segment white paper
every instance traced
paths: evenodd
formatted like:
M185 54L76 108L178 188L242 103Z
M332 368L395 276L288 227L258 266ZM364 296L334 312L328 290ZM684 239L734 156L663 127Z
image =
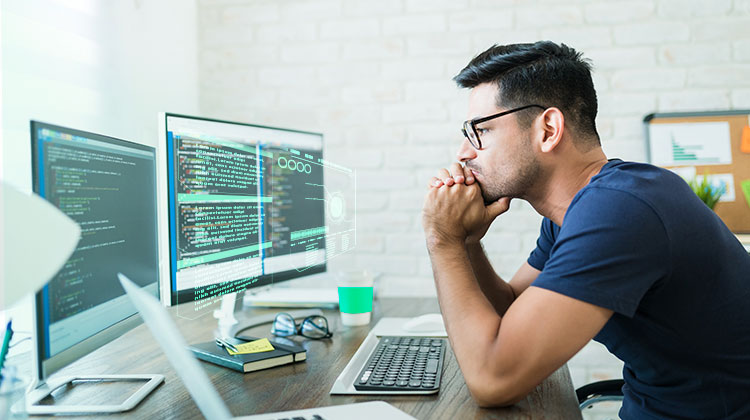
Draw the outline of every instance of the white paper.
M688 166L686 167L678 167L668 168L673 172L677 174L677 175L681 177L687 182L692 181L696 176L696 166Z
M714 188L724 188L724 192L719 199L720 202L731 202L736 200L735 193L734 178L732 174L708 174L708 183ZM695 177L698 183L702 182L704 177L703 175L699 175Z
M730 134L728 122L706 122L700 123L649 124L649 135L651 163L658 166L718 165L732 163Z

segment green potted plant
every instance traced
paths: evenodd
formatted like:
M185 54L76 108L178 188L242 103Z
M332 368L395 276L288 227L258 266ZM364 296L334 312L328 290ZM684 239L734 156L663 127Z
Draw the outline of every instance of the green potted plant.
M723 194L725 189L724 185L718 187L711 185L708 180L708 174L704 174L700 183L697 176L687 183L696 195L712 210Z

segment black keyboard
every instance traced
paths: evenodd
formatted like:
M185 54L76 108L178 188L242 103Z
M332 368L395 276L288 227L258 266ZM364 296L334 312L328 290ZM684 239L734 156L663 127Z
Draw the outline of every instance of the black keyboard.
M355 389L363 391L414 391L437 392L439 388L443 362L447 340L442 338L385 336L380 338L380 341L354 383Z

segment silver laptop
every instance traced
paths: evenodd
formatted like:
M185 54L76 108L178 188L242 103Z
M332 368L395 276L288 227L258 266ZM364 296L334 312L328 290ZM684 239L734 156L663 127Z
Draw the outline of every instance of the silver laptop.
M379 401L271 413L239 417L233 417L197 360L187 348L187 344L165 309L156 298L144 291L122 274L118 274L118 278L154 337L160 346L205 418L209 420L227 420L231 419L252 420L266 420L295 417L301 417L306 419L343 420L380 420L384 419L403 420L415 420L415 418L406 414L385 402Z

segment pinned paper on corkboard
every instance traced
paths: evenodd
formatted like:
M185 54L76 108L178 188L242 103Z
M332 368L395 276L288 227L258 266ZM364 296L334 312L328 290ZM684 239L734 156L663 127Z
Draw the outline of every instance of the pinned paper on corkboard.
M750 233L750 207L747 202L750 185L744 181L750 181L750 109L718 111L662 113L650 114L644 118L646 141L646 150L649 163L669 169L689 179L702 179L705 175L713 185L724 188L725 192L714 210L731 231L735 233Z
M749 208L750 206L750 179L741 182L741 188L745 197L745 199L748 205Z
M750 154L750 126L744 126L743 129L740 147L741 152L745 153Z

